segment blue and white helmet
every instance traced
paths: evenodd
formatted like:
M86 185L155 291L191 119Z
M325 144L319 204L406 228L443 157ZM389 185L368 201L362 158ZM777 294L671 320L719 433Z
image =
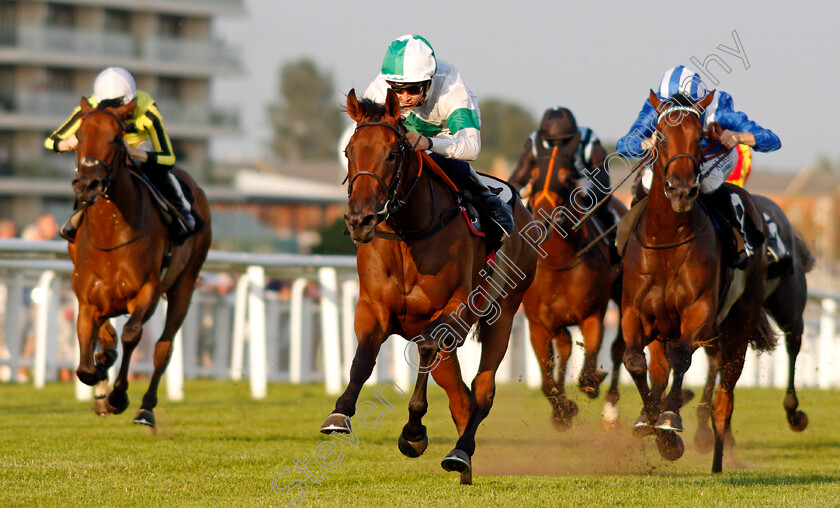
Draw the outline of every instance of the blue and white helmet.
M672 96L677 93L681 93L689 97L694 101L700 100L707 94L707 90L699 74L687 67L681 65L672 68L665 72L661 80L657 93L660 99L664 100Z

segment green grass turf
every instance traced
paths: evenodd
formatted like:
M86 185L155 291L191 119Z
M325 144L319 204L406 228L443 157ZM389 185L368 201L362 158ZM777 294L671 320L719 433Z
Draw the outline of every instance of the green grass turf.
M568 392L581 406L573 429L560 433L549 424L549 406L540 393L521 384L499 386L493 411L479 429L472 487L458 485L458 475L441 470L440 460L455 444L456 434L442 389L431 385L429 414L424 418L431 440L428 451L419 459L407 459L398 452L395 440L406 420L407 402L385 391L396 407L392 412L365 388L360 399L374 401L385 416L375 429L356 425L357 447L318 433L319 426L332 409L335 397L325 395L321 385L271 384L265 401L251 400L246 382L187 381L184 402L168 402L163 395L157 411L157 433L130 423L146 387L146 381L134 381L129 391L131 406L124 414L98 418L91 410L92 402L75 402L71 384L52 384L41 390L19 385L0 385L0 506L282 506L302 492L296 487L281 495L272 488L273 478L287 467L291 473L274 481L277 491L296 481L307 486L303 506L835 506L840 502L840 425L836 391L800 390L801 407L811 418L805 433L790 432L782 411L783 391L775 389L737 389L733 424L738 447L720 475L711 475L711 454L700 454L693 448L696 400L684 408L686 454L675 463L660 459L652 438L635 439L628 428L638 412L639 398L633 386L623 386L622 428L607 434L598 423L603 398L590 402L572 386ZM316 448L323 442L333 442L336 450L329 460L342 460L330 470L315 464ZM294 460L306 461L319 483L296 471Z

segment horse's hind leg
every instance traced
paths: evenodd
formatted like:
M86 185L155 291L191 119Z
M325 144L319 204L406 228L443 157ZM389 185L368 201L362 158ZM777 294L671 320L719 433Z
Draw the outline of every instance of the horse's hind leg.
M789 330L785 333L788 358L788 383L786 396L784 400L784 406L789 426L793 431L801 432L808 426L808 419L807 414L802 411L798 410L799 402L796 394L795 383L795 366L797 357L801 348L802 336L802 324L800 319L799 331Z
M481 355L477 374L472 382L470 415L463 433L458 440L455 447L443 460L441 464L445 470L461 472L461 483L471 484L471 458L475 450L475 435L482 420L489 414L495 395L495 374L507 350L513 318L519 303L509 299L502 304L501 316L492 324L480 322L478 339L482 346Z
M542 378L541 387L544 395L552 405L552 424L559 430L566 430L571 424L571 417L566 415L563 409L565 399L564 386L556 381L554 376L555 360L555 354L550 333L541 325L529 321L531 343L541 370Z
M140 290L135 298L128 304L128 309L131 314L123 329L121 339L123 347L123 355L120 368L112 390L107 399L110 412L120 414L129 406L129 400L127 395L128 383L128 373L131 357L142 336L142 328L143 324L153 311L157 296L155 287L151 284L146 284Z
M597 398L600 392L599 389L600 385L608 375L597 368L597 357L602 344L604 330L603 313L599 313L584 320L580 325L580 329L584 339L584 361L579 380L579 389L592 399Z
M707 453L713 450L714 442L714 434L710 426L711 410L711 401L719 369L719 355L717 346L710 345L705 347L708 361L708 368L706 382L701 399L696 411L697 415L698 426L694 441L696 449L702 453Z
M153 356L154 370L147 390L143 397L141 406L134 418L133 423L155 427L155 420L153 411L158 402L157 393L160 380L170 360L172 352L172 340L180 327L188 311L197 278L197 273L183 272L166 293L168 302L164 329L160 337L156 342Z
M438 346L435 340L427 338L417 343L420 360L417 378L414 392L409 404L409 418L407 423L404 427L398 440L398 445L401 452L408 457L415 458L420 456L426 450L429 441L426 428L422 423L422 418L426 413L428 408L427 393L427 387L430 370L439 367L439 364L432 367L432 362L438 354Z
M786 395L783 403L790 428L795 431L803 431L807 426L809 417L803 412L798 410L799 401L796 394L795 383L795 365L801 346L804 327L802 316L807 299L805 289L806 283L804 275L798 274L784 278L774 293L765 303L765 307L770 314L785 334L785 342L788 359L788 382ZM798 285L794 282L798 280Z
M619 325L617 335L611 346L611 356L612 364L611 379L609 388L605 398L605 405L601 417L602 427L608 430L616 428L620 423L620 415L618 407L618 402L620 398L620 394L618 388L620 375L620 371L625 345Z
M110 413L106 399L108 395L108 390L107 381L108 375L107 371L116 361L117 357L116 344L116 332L113 326L106 320L100 327L98 333L100 346L100 350L94 354L95 366L98 375L99 381L96 385L95 392L94 411L99 415L105 415Z

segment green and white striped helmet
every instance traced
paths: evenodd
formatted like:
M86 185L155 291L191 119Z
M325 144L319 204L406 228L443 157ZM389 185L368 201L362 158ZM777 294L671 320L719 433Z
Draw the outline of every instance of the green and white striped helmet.
M409 34L400 37L392 42L388 48L382 64L381 71L386 81L402 83L414 83L429 80L433 77L436 71L436 60L433 48L426 39L418 35Z

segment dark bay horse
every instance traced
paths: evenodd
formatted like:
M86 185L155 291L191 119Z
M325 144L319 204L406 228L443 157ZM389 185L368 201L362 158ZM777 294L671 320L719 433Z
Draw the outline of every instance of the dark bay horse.
M141 337L143 324L153 315L162 293L168 301L164 331L154 347L154 372L134 422L155 427L153 410L157 403L157 387L171 356L172 341L187 312L198 275L211 243L209 205L203 192L187 173L177 168L172 170L189 185L195 198L194 209L207 225L180 245L173 245L170 265L162 279L162 263L170 242L169 226L165 223L147 187L129 172L124 141L125 121L135 106L134 101L121 107L91 107L83 98L81 105L84 116L76 135L79 141L76 151L77 172L72 184L77 200L84 209L84 217L78 230L75 243L69 245L69 254L74 264L73 285L79 304L77 327L80 355L77 377L90 386L107 379L107 369L116 362L116 332L107 320L118 315L131 314L122 331L123 358L119 372L107 400L98 400L97 412L122 413L127 407L128 369L131 356ZM94 354L98 339L100 351Z
M724 298L722 289L727 286L727 267L722 263L723 245L706 205L699 199L699 166L702 159L701 140L702 134L701 113L713 99L714 91L697 103L674 98L662 103L652 90L648 99L659 115L656 128L662 134L653 166L654 177L649 196L627 245L623 264L622 329L626 345L624 364L638 388L644 405L643 416L655 435L660 454L668 460L677 460L684 453L684 443L675 433L681 431L682 382L695 349L707 344L716 344L721 382L712 401L712 416L715 438L712 472L722 471L724 436L729 428L734 404L733 391L741 373L748 345L764 349L772 348L772 337L763 309L767 264L763 247L752 256L746 269L728 272L732 279L727 294L736 296ZM659 341L671 370L672 383L663 405L661 396L666 386L657 383L648 386L644 347L653 341ZM751 207L751 216L760 218L759 229L766 234L766 227L749 196L744 196L746 206Z
M807 414L798 409L799 403L795 387L795 368L796 360L801 348L804 326L803 315L807 301L807 282L805 274L813 268L815 261L805 241L796 229L792 226L784 213L777 204L765 196L752 195L762 214L772 219L783 242L789 247L793 262L792 271L768 280L765 292L764 308L777 324L785 336L786 349L788 356L788 383L783 405L789 427L794 431L801 432L808 426ZM709 345L709 370L703 396L697 410L698 422L698 430L695 436L695 446L702 451L710 451L713 444L713 434L709 426L711 397L719 370L716 349ZM726 441L734 443L731 434Z
M423 165L420 154L409 147L400 121L400 105L397 96L389 89L384 105L358 99L352 89L347 96L347 113L358 125L347 147L349 203L345 221L351 236L359 245L357 257L360 291L355 316L355 331L358 342L347 388L320 429L323 433L351 432L350 424L362 386L370 376L382 343L393 333L417 343L419 353L418 376L409 407L409 416L398 441L400 451L411 458L423 454L429 441L422 419L428 408L426 393L429 372L448 395L451 413L460 437L455 447L441 462L444 469L461 473L461 483L471 483L471 458L475 449L475 435L482 420L489 414L495 393L495 373L506 352L514 315L534 275L537 254L525 243L519 232L532 218L520 201L515 201L514 218L517 226L492 263L493 273L504 276L488 283L485 240L471 234L467 222L461 219L458 201L444 183ZM482 347L479 368L470 389L463 382L455 348L466 340L468 329L477 322L476 338Z
M568 327L579 326L583 336L585 357L579 379L579 388L591 398L598 398L600 384L607 375L597 367L597 357L601 348L604 331L604 319L608 303L612 299L620 306L620 264L611 259L607 240L598 240L600 234L590 219L581 230L573 231L572 227L596 198L580 190L572 159L577 144L574 139L562 148L554 146L548 166L535 168L531 174L529 205L536 220L543 224L535 281L524 296L523 305L529 323L530 339L542 371L542 391L553 406L552 423L560 430L568 429L578 409L577 404L565 396L566 369L572 346L572 339ZM618 423L618 377L624 345L619 327L612 349L613 370L602 422L607 428ZM611 206L618 215L623 215L627 209L615 198L602 206ZM558 357L559 376L554 378L555 357Z

